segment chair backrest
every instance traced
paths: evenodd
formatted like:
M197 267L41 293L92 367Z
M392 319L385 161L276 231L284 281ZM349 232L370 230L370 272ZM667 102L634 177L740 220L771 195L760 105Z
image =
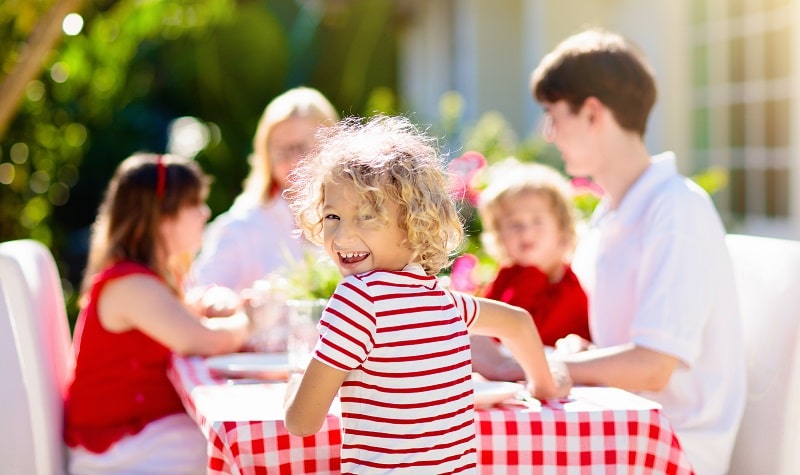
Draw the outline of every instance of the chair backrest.
M17 349L19 345L17 341L8 306L5 300L4 292L0 292L0 378L3 387L0 391L0 417L6 430L0 430L0 460L6 461L8 473L35 473L35 464L32 444L34 440L29 418L31 409L26 389L23 383L22 366ZM26 446L20 448L20 441Z
M2 337L12 341L18 368L7 368L10 374L3 373L4 397L15 399L0 408L4 425L7 418L24 420L30 431L26 432L19 427L8 426L13 434L3 443L1 460L4 467L26 467L22 470L13 469L8 473L53 474L60 475L65 473L65 451L62 437L64 392L74 366L70 335L60 278L53 256L45 246L35 240L16 240L0 244L0 291L5 310L4 316L12 336ZM11 359L12 350L4 348L0 352Z
M762 473L784 475L800 473L800 410L798 406L800 402L800 242L780 239L740 235L728 235L727 244L732 260L739 298L747 359L748 390L746 407L731 461L730 475Z

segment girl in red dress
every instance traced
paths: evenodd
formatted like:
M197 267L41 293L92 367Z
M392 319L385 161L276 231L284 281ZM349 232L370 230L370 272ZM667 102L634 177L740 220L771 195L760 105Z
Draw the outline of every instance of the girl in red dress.
M189 418L167 376L167 369L172 353L207 355L237 351L248 338L248 319L240 311L229 317L207 319L208 309L186 305L180 289L192 257L198 251L209 211L205 203L208 181L194 161L171 156L136 154L121 162L111 181L93 227L89 258L82 289L81 308L74 334L75 371L66 393L64 439L69 448L69 474L156 473L185 474L204 473L207 462L205 440L196 423ZM215 310L217 314L232 314L236 309L231 307L228 312Z

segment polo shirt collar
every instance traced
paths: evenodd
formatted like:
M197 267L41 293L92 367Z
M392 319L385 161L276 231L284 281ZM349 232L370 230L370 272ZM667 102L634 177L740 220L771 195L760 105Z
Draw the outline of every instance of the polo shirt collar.
M591 221L592 225L600 224L601 222L612 221L622 226L627 227L636 223L652 201L648 198L658 190L660 186L678 174L676 163L676 158L673 152L668 151L651 157L651 164L637 180L624 196L616 210L609 209L610 201L607 197L602 199Z

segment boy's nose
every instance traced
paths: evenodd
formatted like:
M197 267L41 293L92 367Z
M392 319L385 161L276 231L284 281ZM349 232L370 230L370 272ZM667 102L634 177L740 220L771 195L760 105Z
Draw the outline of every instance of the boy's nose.
M333 238L335 244L340 247L345 246L351 243L353 239L354 234L352 230L352 227L345 223L340 223L336 228Z
M546 114L544 120L543 128L542 129L542 133L544 138L548 143L552 143L555 139L556 132L554 123L552 117L548 114Z

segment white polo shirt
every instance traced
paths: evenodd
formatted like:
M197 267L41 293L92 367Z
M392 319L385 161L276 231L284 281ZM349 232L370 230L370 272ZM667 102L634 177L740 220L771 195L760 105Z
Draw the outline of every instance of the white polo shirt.
M709 196L695 184L677 173L674 154L668 152L654 157L651 165L626 194L616 210L608 210L608 202L602 201L593 215L589 231L580 241L572 266L589 296L591 334L597 346L606 347L632 342L637 345L675 356L680 362L665 389L657 393L645 392L643 396L661 403L698 475L722 474L726 472L745 401L745 360L737 298L730 259L725 242L725 230Z

